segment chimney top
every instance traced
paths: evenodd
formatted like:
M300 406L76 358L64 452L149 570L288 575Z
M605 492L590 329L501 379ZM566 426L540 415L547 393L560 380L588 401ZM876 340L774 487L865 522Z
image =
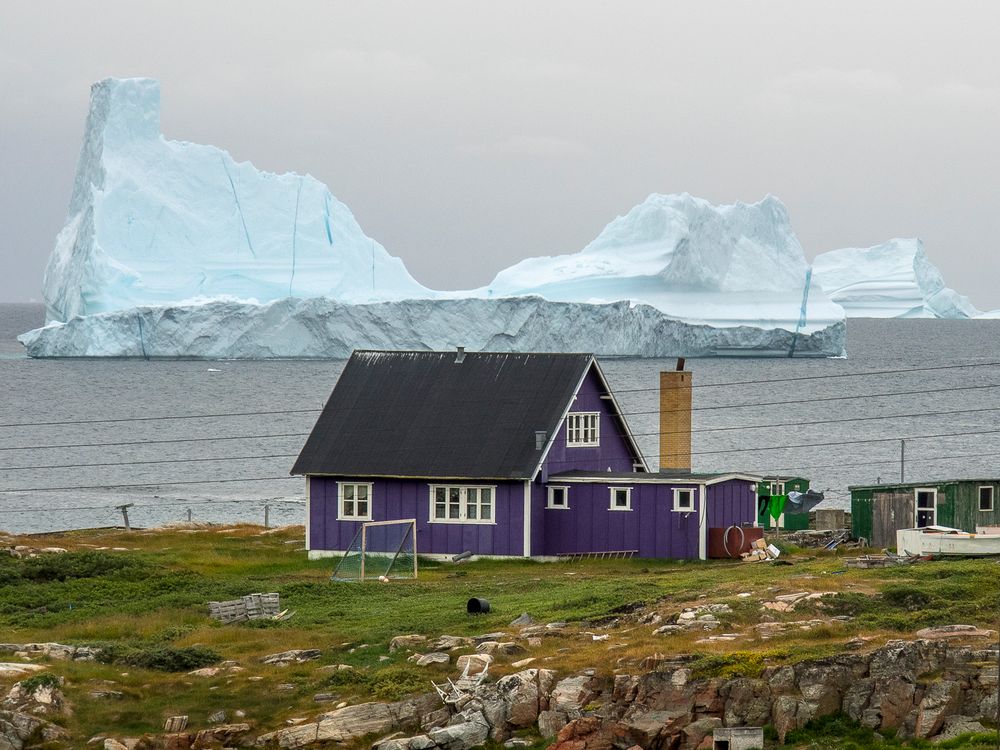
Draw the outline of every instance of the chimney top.
M465 357L465 346L458 346L455 361L456 364L460 364L464 361Z
M685 367L685 358L680 356L677 360L675 370L678 371L683 371Z

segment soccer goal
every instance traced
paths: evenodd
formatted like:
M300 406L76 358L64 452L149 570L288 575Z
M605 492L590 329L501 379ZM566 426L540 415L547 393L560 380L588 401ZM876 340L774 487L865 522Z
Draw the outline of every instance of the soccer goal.
M369 579L386 580L393 579L416 578L418 574L415 519L366 522L360 526L343 558L339 561L332 575L334 581L357 581Z

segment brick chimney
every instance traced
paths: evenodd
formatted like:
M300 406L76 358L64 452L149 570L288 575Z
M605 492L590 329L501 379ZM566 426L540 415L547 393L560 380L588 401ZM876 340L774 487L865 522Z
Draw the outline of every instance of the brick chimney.
M660 373L660 440L659 463L660 471L691 471L691 420L692 398L692 373L684 370L685 360L679 357L675 371L664 371Z

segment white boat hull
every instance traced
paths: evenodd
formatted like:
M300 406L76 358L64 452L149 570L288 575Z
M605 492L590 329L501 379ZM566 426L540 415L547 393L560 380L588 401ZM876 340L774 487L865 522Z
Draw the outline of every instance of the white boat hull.
M983 556L1000 555L1000 534L975 534L951 529L943 530L919 528L897 530L897 554L906 554L960 556Z

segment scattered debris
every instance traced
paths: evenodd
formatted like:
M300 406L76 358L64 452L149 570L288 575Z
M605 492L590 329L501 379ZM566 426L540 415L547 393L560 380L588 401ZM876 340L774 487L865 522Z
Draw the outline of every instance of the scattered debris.
M985 638L991 638L995 635L995 631L991 630L984 630L972 625L956 624L952 625L948 625L925 628L917 631L915 634L918 638L935 640L944 639L968 637Z
M187 715L180 715L167 718L164 724L164 732L169 733L178 733L184 731L187 726L189 718Z
M286 620L295 614L288 610L280 611L279 593L255 593L233 600L220 602L212 601L208 603L210 615L213 619L219 620L225 624L259 619Z

